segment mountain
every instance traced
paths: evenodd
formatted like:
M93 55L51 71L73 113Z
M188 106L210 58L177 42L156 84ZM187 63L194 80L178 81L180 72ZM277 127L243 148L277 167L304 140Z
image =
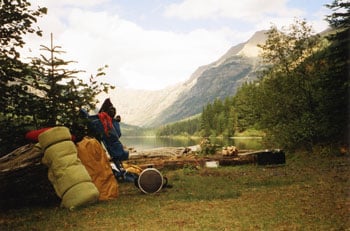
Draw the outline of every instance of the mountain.
M124 123L145 127L157 126L177 121L194 115L202 112L203 107L217 98L223 99L229 96L233 96L241 84L245 82L254 80L256 77L256 71L260 68L258 55L260 50L256 44L263 44L266 40L266 31L258 31L249 40L232 47L220 58L216 61L210 64L199 67L190 77L187 81L165 89L156 91L138 90L116 88L107 95L103 94L98 97L102 103L105 98L109 97L117 109L117 113L121 115Z

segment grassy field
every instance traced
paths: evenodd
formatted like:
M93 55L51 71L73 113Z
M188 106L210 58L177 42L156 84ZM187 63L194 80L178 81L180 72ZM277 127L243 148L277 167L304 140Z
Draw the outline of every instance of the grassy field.
M265 167L253 165L235 166L212 168L198 168L191 166L187 166L181 169L169 171L162 170L163 174L167 176L173 187L152 195L146 195L141 193L130 183L119 184L120 195L118 199L106 202L100 202L86 207L71 211L55 206L44 208L24 208L0 212L0 230L129 230L224 230L350 230L350 201L349 192L350 160L349 156L338 156L330 154L314 154L300 153L298 154L287 154L287 165L277 167Z

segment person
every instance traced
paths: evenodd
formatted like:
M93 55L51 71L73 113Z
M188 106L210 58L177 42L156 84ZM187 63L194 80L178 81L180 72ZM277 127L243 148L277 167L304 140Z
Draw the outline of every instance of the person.
M121 117L120 115L116 115L116 108L112 106L108 109L108 112L107 112L112 119L112 121L113 125L116 130L117 134L119 137L120 139L121 135L121 131L120 127Z
M115 121L115 125L114 123L118 136L119 135L120 138L121 136L121 132L120 125L121 119L120 115L117 115L114 121Z
M89 115L85 109L80 110L82 117L87 118L89 122L88 123L88 128L90 135L94 137L103 144L110 157L113 163L112 168L113 173L118 181L127 182L135 182L139 176L137 174L133 174L127 171L123 166L122 161L129 159L129 151L125 150L120 140L121 132L119 123L120 121L120 116L116 116L116 110L109 98L104 101L97 115Z
M103 143L108 153L111 157L113 162L116 162L126 160L129 158L129 151L125 150L119 138L120 138L121 134L120 129L119 122L114 118L116 114L116 109L111 103L109 99L106 99L97 115L89 115L88 112L81 108L81 112L84 117L89 119L90 122L88 127L92 132L93 136L98 140Z
M120 141L121 134L120 123L121 119L120 115L117 115L116 117L116 109L114 106L110 106L112 107L108 108L107 113L112 120L112 124L118 138L118 140L114 142L117 143L119 143L114 147L117 149L117 153L121 154L120 155L121 160L127 160L129 156L129 152L128 151L124 149L124 147Z

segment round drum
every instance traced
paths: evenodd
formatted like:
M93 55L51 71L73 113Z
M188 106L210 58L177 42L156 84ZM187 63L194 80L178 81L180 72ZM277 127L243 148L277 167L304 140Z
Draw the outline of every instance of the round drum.
M138 178L138 186L142 192L146 193L146 194L150 193L154 193L159 191L163 186L164 180L162 175L157 169L153 168L145 168L140 174Z

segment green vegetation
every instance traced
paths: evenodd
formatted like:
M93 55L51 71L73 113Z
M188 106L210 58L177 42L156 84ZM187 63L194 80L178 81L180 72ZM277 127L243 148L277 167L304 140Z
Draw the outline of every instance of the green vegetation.
M230 137L233 136L236 130L237 124L236 114L233 105L232 106L233 101L227 98L223 103L221 100L217 99L212 103L214 104L209 104L203 109L201 125L203 135L207 137L210 136L218 136L222 135L226 137Z
M31 69L29 65L20 61L20 53L15 49L23 46L25 43L22 37L25 34L30 33L34 33L41 37L42 32L41 30L32 28L32 24L36 22L37 18L47 13L47 8L39 8L36 10L30 10L30 4L26 1L17 1L12 4L7 1L1 1L1 5L0 12L1 16L0 23L0 45L0 87L1 91L0 96L0 125L2 128L0 134L0 155L12 148L11 143L18 142L18 136L15 134L20 132L22 127L27 121L26 104L28 99L30 98L25 88L26 84L21 84L21 81L25 82L27 77L31 75ZM5 138L10 136L10 141Z
M244 107L245 114L257 119L255 125L266 133L266 140L271 144L290 149L304 147L310 149L316 144L337 142L341 143L347 141L348 129L348 91L349 85L347 63L349 63L349 55L338 56L336 63L341 66L339 70L341 74L335 75L332 65L336 65L331 57L334 49L334 44L338 44L334 37L330 37L322 39L318 36L311 33L312 29L305 21L297 21L284 31L279 31L273 26L269 32L267 42L261 46L263 50L262 56L266 68L261 74L261 79L242 88L235 99L239 101L241 96L246 103ZM349 49L349 38L342 43L344 50ZM336 28L349 33L349 24L345 28ZM349 13L345 16L350 17Z
M349 20L350 16L349 8L350 4L336 1L327 6L336 12L328 17L332 31L322 37L313 33L311 27L303 20L297 20L287 28L278 29L273 25L267 34L268 38L264 44L260 44L262 51L261 57L265 67L260 71L258 81L243 84L235 96L229 97L224 100L217 99L205 106L199 119L171 124L162 129L158 134L199 134L205 137L230 137L248 130L261 130L260 134L264 134L264 142L268 148L276 146L286 149L304 148L311 150L315 145L323 143L337 143L341 145L348 142L349 120L348 114L349 110L349 92L350 40L349 36L350 30Z
M99 69L95 76L91 76L88 83L84 82L76 76L80 71L67 69L67 65L73 62L60 59L59 55L63 52L59 46L53 46L52 37L50 46L42 46L42 50L46 53L37 58L33 58L30 63L24 63L21 58L18 49L24 45L23 36L28 33L35 33L41 37L41 30L32 28L32 24L36 22L38 17L42 16L47 13L47 8L39 8L36 10L31 10L29 1L23 0L16 0L12 1L1 1L0 16L0 42L1 46L0 51L0 86L1 90L0 101L0 125L2 128L0 132L0 157L13 149L26 143L24 139L24 135L27 129L39 128L60 125L64 125L68 127L78 136L79 131L83 129L78 124L77 118L79 114L79 109L83 107L88 110L94 108L97 102L94 98L102 91L107 91L112 87L107 84L98 82L96 78L104 75L103 68Z
M348 211L348 187L350 173L349 156L337 156L337 152L323 148L316 148L313 153L288 153L286 166L272 167L266 167L253 165L233 166L214 168L200 168L189 165L177 170L162 170L163 174L167 176L173 187L152 195L144 195L131 183L118 184L120 194L118 199L105 202L101 202L71 212L58 206L15 209L1 212L0 219L0 230L138 230L309 230L347 230L350 226L350 217Z
M200 116L196 116L190 118L186 120L184 120L170 124L165 125L158 128L157 129L156 135L159 136L200 136L199 132L200 130L200 123L201 119Z

